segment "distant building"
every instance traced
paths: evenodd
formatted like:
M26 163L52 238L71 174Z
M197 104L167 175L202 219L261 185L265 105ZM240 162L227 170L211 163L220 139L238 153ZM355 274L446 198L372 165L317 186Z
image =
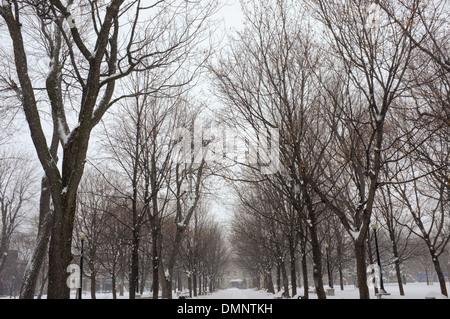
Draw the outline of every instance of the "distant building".
M244 277L243 279L233 279L230 281L231 285L232 288L247 289L247 281Z
M250 275L247 271L242 269L235 264L231 263L225 271L223 281L223 288L236 288L241 289L254 288L252 284L253 281Z

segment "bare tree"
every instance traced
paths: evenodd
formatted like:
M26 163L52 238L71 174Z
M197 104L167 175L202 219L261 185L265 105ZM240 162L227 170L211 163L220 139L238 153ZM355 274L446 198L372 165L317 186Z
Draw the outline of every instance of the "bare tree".
M439 281L442 294L447 296L448 294L442 268L439 257L444 253L450 239L448 232L449 227L448 222L448 186L449 182L448 175L448 160L449 156L448 141L444 139L445 136L437 135L422 146L418 153L417 158L411 159L417 163L409 169L405 174L404 179L410 178L410 182L400 185L394 185L395 191L394 195L398 197L405 205L405 209L411 217L405 224L413 233L423 240L428 250ZM422 156L428 159L424 162L420 161ZM430 166L439 168L430 170ZM429 170L433 173L428 174Z
M26 214L31 207L33 198L37 191L35 183L35 171L33 167L25 156L15 152L3 150L0 157L0 208L1 220L0 243L0 273L2 272L11 243L12 239L25 219L31 217Z
M450 58L448 53L450 37L448 32L449 22L449 4L448 0L443 0L435 1L429 0L425 1L411 0L399 2L383 1L375 1L379 6L401 29L411 40L414 44L422 53L421 60L416 62L412 71L416 85L412 87L416 101L425 101L425 103L417 103L416 108L417 114L421 117L431 117L435 120L436 125L443 126L448 128L450 115L449 111L449 84ZM409 26L416 23L416 28L412 29Z
M385 226L388 233L392 249L393 261L395 268L400 295L404 296L405 294L403 286L404 284L401 271L401 264L410 257L411 252L409 249L408 240L412 233L408 231L406 227L402 227L401 222L402 214L398 214L402 209L401 204L396 202L392 196L390 188L383 188L375 206L375 217L379 212L380 224Z

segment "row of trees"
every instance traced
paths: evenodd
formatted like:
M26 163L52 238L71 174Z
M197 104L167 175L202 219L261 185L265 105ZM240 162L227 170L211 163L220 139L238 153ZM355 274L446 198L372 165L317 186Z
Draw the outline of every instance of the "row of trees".
M324 241L342 258L346 258L345 249L350 244L356 263L356 276L361 298L369 298L366 269L368 264L369 239L370 227L376 220L389 235L394 264L399 268L409 246L420 238L426 246L438 277L442 294L448 295L441 260L449 241L449 155L449 34L448 29L449 1L312 1L286 1L243 4L246 21L245 28L237 34L227 50L210 67L219 99L224 102L223 119L232 125L248 125L279 147L280 170L273 174L262 174L262 165L247 165L243 172L229 172L234 179L246 182L247 192L238 187L240 213L235 216L236 246L248 268L266 276L275 265L284 273L286 264L290 263L293 294L295 293L294 251L299 248L303 259L311 255L314 285L319 298L326 298L323 281L324 259ZM273 128L279 129L279 140L268 132ZM283 276L286 293L288 285L287 276ZM272 252L264 255L258 254L262 250Z
M84 248L85 274L90 281L92 298L95 298L97 278L107 278L107 283L112 282L113 299L117 297L117 292L124 295L124 282L129 282L128 288L130 297L136 294L143 294L147 283L151 283L152 296L156 300L161 294L165 298L172 298L172 290L188 288L191 296L215 290L222 277L228 254L224 240L224 235L219 226L208 214L208 206L204 199L194 211L190 227L186 227L185 233L180 243L176 242L180 227L176 222L176 200L160 199L164 208L159 215L158 225L153 222L154 217L149 213L143 213L141 222L136 224L136 217L132 212L132 203L121 194L123 187L111 184L112 179L105 180L103 176L96 171L88 170L79 190L78 211L76 225L75 248L80 250L79 232L86 236ZM174 265L168 265L174 249L178 249ZM144 210L141 200L138 202L139 210ZM73 262L78 263L78 253ZM140 231L135 230L137 224ZM116 282L121 282L117 287ZM165 287L167 281L169 286Z
M316 286L311 269L315 267L312 257L308 229L308 220L301 219L290 204L268 184L264 188L243 186L235 191L241 195L236 206L238 210L232 222L232 233L231 244L234 249L237 263L252 274L257 286L274 293L281 290L288 296L301 295L305 298L309 298L312 288ZM394 212L390 205L388 196L381 195L376 207L372 224L377 226L378 248L374 242L374 231L371 227L366 236L366 265L377 264L376 247L380 251L384 282L397 282L400 295L405 295L404 286L407 281L424 280L438 280L434 259L430 258L429 249L423 237L417 233L418 227L411 219L406 210L402 213ZM353 283L358 286L352 237L348 235L336 215L322 207L320 222L317 226L322 255L321 274L324 278L323 285L344 290L345 285ZM448 263L450 256L442 246L446 234L430 239L439 246L439 257L444 277L450 270ZM439 222L435 218L441 216L435 215L431 217L433 223ZM401 207L402 200L396 202ZM420 277L421 272L427 276Z

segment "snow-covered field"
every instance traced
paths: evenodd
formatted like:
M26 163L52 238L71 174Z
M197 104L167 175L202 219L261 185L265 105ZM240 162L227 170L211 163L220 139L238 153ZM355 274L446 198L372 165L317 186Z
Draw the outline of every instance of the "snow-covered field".
M430 298L441 299L449 299L441 294L439 284L435 283L431 285L427 285L426 283L409 283L404 286L405 296L401 296L397 284L385 284L385 290L391 295L387 296L383 296L383 299L426 299ZM229 288L231 289L228 289L219 290L210 294L194 297L194 299L279 299L282 293L272 294L262 290ZM328 299L359 299L359 290L353 286L349 284L342 292L339 287L335 287L334 296L327 296ZM96 299L112 299L112 293L96 293ZM90 293L83 293L83 299L91 299ZM148 299L151 293L146 291L142 297L144 299ZM376 297L373 289L370 289L371 299L376 299ZM309 299L317 299L317 295L310 292ZM127 293L123 296L118 296L117 299L128 299L128 295ZM72 290L71 299L75 299L75 290ZM298 288L298 293L303 295L303 288ZM8 297L0 297L0 299L11 299ZM43 299L47 298L43 295ZM297 295L293 298L297 299Z
M440 293L440 289L439 284L435 283L431 285L427 285L426 283L409 283L404 286L405 296L401 296L397 284L385 284L385 290L391 295L381 297L384 299L425 299L429 298L442 299L449 299ZM194 299L272 299L281 297L281 293L273 294L261 290L249 289L243 289L232 288L215 291L215 292L210 294L194 297ZM334 296L327 296L328 299L359 299L359 290L353 286L349 284L342 292L339 287L335 287ZM97 293L96 298L99 299L112 299L112 293ZM376 299L376 297L373 288L370 289L371 299ZM309 299L317 299L317 295L313 293L309 293ZM123 296L118 296L118 299L128 299L128 293ZM82 295L84 299L90 299L90 294L88 293ZM148 298L150 293L145 291L143 298ZM303 288L298 288L298 293L302 295L303 293ZM75 298L75 291L71 297Z

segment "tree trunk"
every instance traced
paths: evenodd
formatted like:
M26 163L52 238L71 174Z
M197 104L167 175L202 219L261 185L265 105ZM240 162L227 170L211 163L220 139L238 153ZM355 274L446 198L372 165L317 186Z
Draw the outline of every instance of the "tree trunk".
M72 131L71 136L64 146L61 174L61 178L57 184L53 185L49 176L55 173L46 172L51 191L54 208L54 212L52 230L49 251L49 272L48 299L70 299L70 290L66 283L68 275L67 268L72 261L72 236L76 211L78 186L84 173L85 161L89 144L89 137L92 127L87 123L80 123L80 125Z
M301 262L302 268L303 286L304 293L303 297L306 299L309 299L309 286L307 268L307 264L306 255L304 254L302 254Z
M153 299L158 299L159 295L159 278L160 256L160 234L161 236L160 228L160 224L158 216L155 216L155 210L151 219L151 225L152 247L152 283ZM155 207L155 204L152 205Z
M211 293L215 291L215 283L216 281L214 277L213 276L209 282L209 292Z
M343 274L341 262L338 266L339 279L340 283L340 288L342 292L344 289L344 283Z
M295 247L291 241L290 248L290 266L291 282L292 296L295 296L297 293L297 281L296 268L296 264Z
M145 290L145 284L147 280L148 274L148 270L147 272L146 266L141 272L142 275L140 281L140 286L139 291L142 296Z
M120 281L119 291L119 295L122 296L124 296L124 274L122 274Z
M152 289L153 299L158 299L159 297L159 263L158 256L153 255L152 260ZM154 245L153 242L152 245Z
M136 296L136 292L139 286L138 287L139 273L139 254L138 256L139 250L139 232L136 228L133 233L133 237L131 253L131 265L129 281L129 298L134 300Z
M287 299L289 296L289 282L287 274L286 267L284 260L282 260L280 265L282 276L284 292L284 295Z
M46 285L48 277L48 273L46 272L42 272L42 276L41 283L39 289L38 296L37 294L37 299L41 299L41 298L43 294L45 285Z
M301 262L301 266L303 285L303 298L305 299L309 299L309 290L307 262L306 239L307 228L305 227L301 227L300 236L300 250Z
M117 299L117 293L116 288L117 290L116 281L116 277L114 273L114 269L113 268L112 277L111 275L112 285L112 295L114 300Z
M309 230L312 250L313 264L313 276L317 295L319 299L326 299L326 294L323 286L322 265L322 256L320 244L317 231L317 212L315 211L310 193L306 186L306 183L302 183L302 192L304 196L307 212L306 228ZM299 212L300 216L302 216L301 209L300 207L297 211Z
M275 293L274 286L272 278L272 275L270 270L267 270L264 275L264 283L266 290L270 293Z
M261 276L257 274L256 273L256 277L253 278L253 284L256 288L258 290L262 289L261 288Z
M189 296L191 299L193 295L192 290L192 279L190 274L188 274L188 286L189 292Z
M365 259L365 250L364 239L360 240L355 240L354 245L355 249L355 253L357 272L357 282L359 289L360 299L370 299L369 290L367 284L367 279Z
M401 273L400 264L397 246L393 236L391 236L391 238L393 245L393 252L395 263L395 267L397 279L398 284L399 288L400 295L403 296L405 295L403 286L403 282Z
M178 271L177 282L177 291L180 292L183 290L182 276L181 271Z
M400 295L403 296L405 295L403 285L402 274L401 276L400 261L399 263L398 258L394 253L395 263L395 267L396 273L399 289Z
M124 282L125 274L124 267L123 265L125 264L124 260L124 256L122 247L119 247L119 257L120 263L119 274L118 274L120 282L119 289L119 296L124 296Z
M326 295L323 284L322 267L322 255L320 246L319 241L317 235L316 228L313 223L313 225L310 229L310 235L312 248L313 260L314 265L313 266L313 276L317 295L319 299L326 299Z
M197 272L195 264L194 267L192 276L193 288L193 292L194 296L197 296L197 285L198 287L197 280Z
M276 278L277 292L281 291L281 264L279 263L277 263L276 272Z
M96 277L96 273L94 272L92 272L90 277L91 283L91 288L90 286L91 294L91 299L96 299L96 284L97 282Z
M67 277L68 277L67 268L72 261L72 233L74 224L75 208L76 207L75 200L70 203L65 203L64 206L58 209L56 204L53 219L53 223L49 249L49 264L48 287L48 299L70 299L70 290L66 283Z
M41 186L40 207L38 232L35 245L32 256L27 266L22 283L19 299L33 299L34 297L36 286L42 265L46 254L49 241L52 222L52 213L50 210L50 190L47 183L45 176L42 180Z
M161 266L160 272L161 276L160 280L162 288L162 298L165 299L172 299L172 282L171 280L169 271L163 271L163 269Z
M433 264L436 271L436 272L440 286L441 294L448 297L448 294L446 286L445 278L442 271L439 260L435 255L433 258Z

